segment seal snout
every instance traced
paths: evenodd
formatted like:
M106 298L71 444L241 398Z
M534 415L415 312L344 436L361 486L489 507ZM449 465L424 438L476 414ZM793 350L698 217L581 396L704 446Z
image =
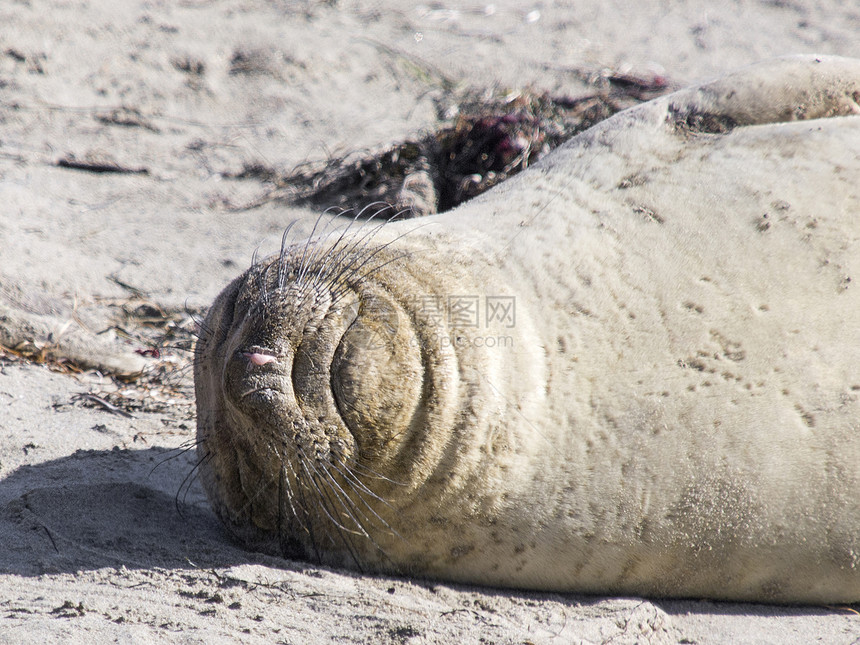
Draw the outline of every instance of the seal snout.
M291 395L292 390L289 378L290 361L288 357L276 355L274 351L255 344L241 346L233 351L226 362L223 379L225 395L241 410L253 416L261 414L269 415L275 410L282 409L286 404L283 397Z
M261 366L268 363L277 362L277 358L269 354L256 351L243 351L241 353L248 362L254 366Z

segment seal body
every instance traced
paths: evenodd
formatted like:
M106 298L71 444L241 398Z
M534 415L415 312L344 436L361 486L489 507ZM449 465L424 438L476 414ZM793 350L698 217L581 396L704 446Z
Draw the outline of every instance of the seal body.
M546 590L784 602L860 602L860 288L860 61L801 57L761 64L621 113L577 137L533 168L451 213L421 220L326 231L252 267L224 290L208 313L195 360L201 478L218 515L248 545L337 566L463 582Z

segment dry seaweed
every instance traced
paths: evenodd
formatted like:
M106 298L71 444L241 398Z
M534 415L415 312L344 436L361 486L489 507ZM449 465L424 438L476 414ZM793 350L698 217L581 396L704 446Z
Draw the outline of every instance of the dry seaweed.
M130 417L137 412L174 412L185 418L193 417L193 386L191 378L191 365L196 334L196 318L198 313L185 310L169 310L138 296L122 300L102 300L103 304L115 309L114 324L98 333L112 332L129 343L136 353L149 358L145 369L139 374L114 374L91 370L62 355L52 344L33 340L20 343L14 347L0 346L0 364L37 364L93 384L91 392L76 396L65 405L82 405L99 408L111 413Z
M286 173L259 162L248 163L232 178L258 180L271 186L264 196L243 208L255 207L273 201L370 214L386 211L386 217L418 217L451 209L524 169L570 138L619 111L668 91L670 85L661 77L642 78L624 74L604 73L584 79L598 89L582 97L560 97L531 90L509 93L469 91L456 96L450 93L437 103L443 127L419 139L397 143L374 154L356 153L314 164L305 164Z

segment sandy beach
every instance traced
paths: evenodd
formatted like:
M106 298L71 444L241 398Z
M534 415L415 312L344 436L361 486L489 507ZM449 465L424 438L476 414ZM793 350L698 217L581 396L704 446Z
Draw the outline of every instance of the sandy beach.
M253 255L276 252L285 227L296 219L295 236L308 233L320 210L269 202L243 209L266 192L260 180L238 177L254 163L286 171L300 164L381 147L440 128L439 102L457 88L527 89L576 98L595 91L590 80L611 73L666 79L672 88L684 86L769 57L802 52L860 57L860 8L840 1L742 0L735 2L580 2L413 3L385 1L17 0L0 5L0 543L0 643L698 643L860 643L860 607L797 607L519 592L354 574L248 552L229 540L193 476L195 416L190 364L195 322L226 283L249 265Z

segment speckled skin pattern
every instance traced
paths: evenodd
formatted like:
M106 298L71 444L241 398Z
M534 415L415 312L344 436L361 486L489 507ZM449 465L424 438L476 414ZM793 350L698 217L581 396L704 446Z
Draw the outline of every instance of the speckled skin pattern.
M281 254L257 264L227 287L211 307L195 356L200 474L217 514L248 545L343 567L497 586L595 593L817 603L860 602L860 179L860 60L796 57L756 65L623 112L578 136L534 167L451 213L377 227L352 225L319 232L311 242L287 242Z

